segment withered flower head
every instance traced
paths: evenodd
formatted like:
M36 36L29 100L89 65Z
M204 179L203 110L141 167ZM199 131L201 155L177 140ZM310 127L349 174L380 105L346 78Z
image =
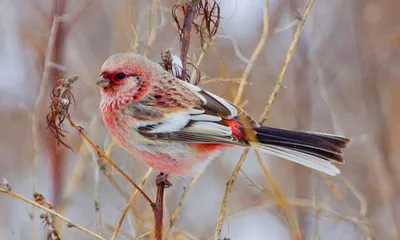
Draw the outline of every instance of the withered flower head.
M75 100L73 95L71 91L73 83L79 79L76 75L71 77L67 77L59 79L53 88L50 97L51 99L50 110L46 117L48 127L53 134L56 138L58 142L69 148L71 148L64 142L60 139L63 138L66 131L62 129L62 125L65 119L70 117L69 112L69 108L71 104L75 105Z
M193 0L189 1L183 5L176 5L172 8L172 12L173 18L177 25L181 41L186 41L184 34L185 28L189 28L189 32L192 24L200 35L201 40L202 44L206 42L206 39L211 40L212 38L217 32L220 22L220 8L219 4L215 1L205 0ZM181 24L178 18L177 12L180 8L183 12L184 18L183 24Z
M190 72L187 68L185 72L180 64L178 64L174 63L174 61L173 57L170 52L170 50L166 50L166 51L161 52L161 60L160 65L166 70L176 77L180 79L185 81L190 82ZM191 83L197 85L200 80L200 76L199 72L196 67L193 64L189 63L188 64L192 66L196 72L196 78L194 83Z

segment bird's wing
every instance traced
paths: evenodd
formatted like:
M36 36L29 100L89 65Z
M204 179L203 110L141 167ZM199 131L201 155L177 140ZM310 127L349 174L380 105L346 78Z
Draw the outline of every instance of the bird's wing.
M246 141L234 135L231 126L226 122L232 119L237 119L239 115L247 116L244 111L227 101L213 94L198 87L182 81L173 87L163 87L157 88L149 94L140 102L132 105L129 108L134 117L140 115L140 112L152 113L153 116L163 116L139 121L135 127L139 133L148 138L153 139L172 141L182 141L190 143L220 143L240 145L247 145ZM256 124L254 120L248 117L252 121L252 125Z

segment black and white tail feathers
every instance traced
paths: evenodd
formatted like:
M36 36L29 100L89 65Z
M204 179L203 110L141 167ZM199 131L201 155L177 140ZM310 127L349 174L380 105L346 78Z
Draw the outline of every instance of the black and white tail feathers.
M341 173L340 170L334 165L331 163L344 163L342 156L342 149L346 147L350 141L350 139L340 136L313 132L293 131L267 127L257 127L253 129L256 131L256 137L259 143L259 148L272 155L278 156L313 169L320 171L333 176Z

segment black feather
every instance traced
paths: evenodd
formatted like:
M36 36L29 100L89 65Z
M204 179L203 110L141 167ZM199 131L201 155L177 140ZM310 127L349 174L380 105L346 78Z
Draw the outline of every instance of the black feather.
M256 137L259 143L267 145L279 146L315 156L320 158L326 160L342 163L344 162L341 156L342 154L342 149L346 147L350 140L340 136L316 133L295 131L274 128L266 127L257 127L253 129L256 131Z

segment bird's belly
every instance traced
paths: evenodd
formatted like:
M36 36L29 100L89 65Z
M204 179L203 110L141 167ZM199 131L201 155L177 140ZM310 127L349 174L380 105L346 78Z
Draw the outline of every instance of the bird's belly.
M121 118L108 116L107 118L104 118L105 122L111 133L122 147L125 149L137 159L144 162L156 170L167 174L181 176L190 176L203 169L213 159L217 156L221 149L225 147L224 145L212 144L190 144L182 142L172 142L160 140L151 140L142 136L132 127L135 124L129 120L121 121Z
M156 170L167 174L179 176L192 176L206 167L210 161L218 155L220 151L218 148L204 150L200 145L189 144L178 142L164 142L142 143L135 141L124 141L129 144L122 144L135 158L144 162Z

